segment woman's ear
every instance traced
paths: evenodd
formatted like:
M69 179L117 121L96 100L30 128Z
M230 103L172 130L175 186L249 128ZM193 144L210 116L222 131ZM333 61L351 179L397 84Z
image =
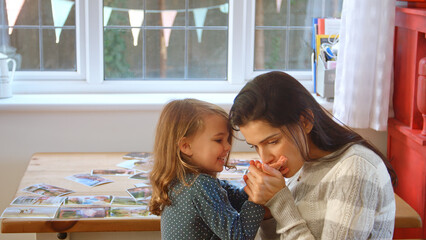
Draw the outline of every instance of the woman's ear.
M178 144L179 146L180 151L186 155L188 156L192 156L192 154L191 143L187 137L183 137L179 142Z
M313 127L314 116L312 111L309 108L308 110L307 108L306 113L310 115L309 119L302 114L300 117L300 121L306 134L309 134L311 131Z

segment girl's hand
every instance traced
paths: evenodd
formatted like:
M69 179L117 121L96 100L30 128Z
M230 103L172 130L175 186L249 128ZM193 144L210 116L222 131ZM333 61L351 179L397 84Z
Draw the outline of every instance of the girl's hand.
M262 205L266 204L276 193L286 186L283 176L288 170L287 168L281 172L266 164L263 164L258 161L250 161L249 172L247 175L244 175L244 179L247 185L244 189L249 196L249 200Z

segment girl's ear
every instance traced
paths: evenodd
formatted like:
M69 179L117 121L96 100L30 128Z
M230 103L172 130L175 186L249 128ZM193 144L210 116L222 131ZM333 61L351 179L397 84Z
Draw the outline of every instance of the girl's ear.
M186 155L190 157L193 153L192 152L191 145L189 139L187 137L183 137L179 142L178 144L179 146L180 151Z
M311 131L313 127L313 122L309 119L302 115L301 114L300 119L301 123L306 134L309 134ZM307 112L311 117L312 120L314 120L314 116L312 111L309 109L308 108Z

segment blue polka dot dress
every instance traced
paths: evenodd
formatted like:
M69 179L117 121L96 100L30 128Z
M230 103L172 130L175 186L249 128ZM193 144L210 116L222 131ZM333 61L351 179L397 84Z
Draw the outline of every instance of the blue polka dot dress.
M171 240L186 239L184 240L197 239L254 239L260 224L264 216L264 208L252 202L246 200L249 198L243 190L236 187L223 180L219 180L207 174L201 174L197 175L189 174L187 177L188 183L194 183L189 186L185 186L181 183L177 183L173 185L170 196L172 204L164 208L161 217L161 231L162 239Z

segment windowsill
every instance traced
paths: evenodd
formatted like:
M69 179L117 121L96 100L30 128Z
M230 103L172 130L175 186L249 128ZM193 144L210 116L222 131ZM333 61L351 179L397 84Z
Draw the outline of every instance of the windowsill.
M229 110L237 93L147 93L143 94L16 94L9 98L0 99L0 111L122 111L145 110L161 110L164 104L174 99L191 98L195 98L216 104ZM314 95L317 101L328 111L332 112L333 103Z

